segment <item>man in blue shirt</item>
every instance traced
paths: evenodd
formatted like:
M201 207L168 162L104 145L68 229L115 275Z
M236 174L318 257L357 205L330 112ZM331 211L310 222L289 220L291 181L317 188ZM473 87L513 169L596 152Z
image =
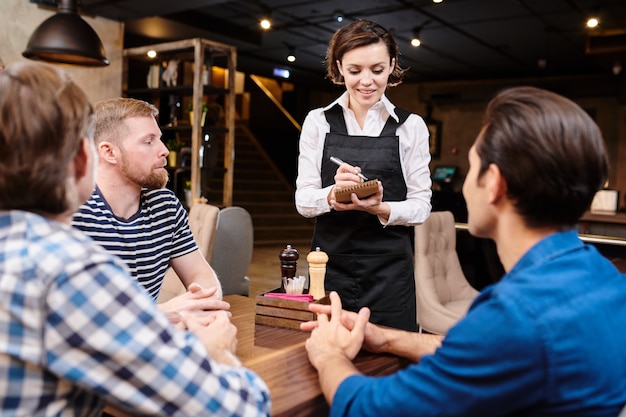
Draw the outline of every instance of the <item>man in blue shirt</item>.
M94 188L96 155L93 137L93 109L84 93L65 74L50 65L19 62L0 72L0 289L0 416L100 416L105 402L138 415L171 416L268 416L271 408L269 390L259 376L242 366L236 356L236 330L225 310L215 312L209 325L194 313L180 318L189 331L177 330L159 310L146 291L131 277L125 263L70 225L72 214L90 195Z
M518 87L501 92L489 103L484 124L469 154L469 170L462 189L467 202L469 231L475 236L494 240L506 274L499 283L486 288L475 300L468 313L443 339L439 336L404 332L368 324L369 311L365 308L357 313L342 311L339 296L331 294L332 306L312 306L319 319L301 326L313 332L305 345L311 362L318 371L321 387L331 407L331 416L569 416L617 416L626 401L626 278L593 247L582 243L573 228L607 178L608 164L603 140L597 125L580 107L562 96L532 87ZM361 375L350 362L362 347L373 352L387 352L408 357L418 363L387 377L373 378Z

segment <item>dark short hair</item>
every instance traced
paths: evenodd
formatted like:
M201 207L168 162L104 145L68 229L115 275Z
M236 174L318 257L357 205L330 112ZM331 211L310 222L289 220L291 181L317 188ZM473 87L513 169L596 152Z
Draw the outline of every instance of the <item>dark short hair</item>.
M388 86L394 86L400 84L403 76L406 69L402 68L399 63L399 49L395 39L391 33L385 28L379 24L368 20L358 20L336 31L330 40L326 55L327 76L334 84L344 84L344 79L340 72L337 65L337 61L341 62L345 53L357 48L377 43L381 41L386 45L390 58L390 65L392 59L395 59L395 65L389 77Z
M0 72L0 209L33 211L42 214L61 214L69 209L66 193L67 170L70 162L81 148L84 137L93 138L93 109L86 95L61 69L45 64L21 61L10 65Z
M479 177L493 164L497 165L506 180L508 188L507 194L529 227L555 226L563 230L573 227L590 204L595 194L603 185L607 179L608 164L604 141L598 126L584 110L572 101L555 93L534 87L518 87L502 91L488 104L483 128L476 143L476 149L481 165Z

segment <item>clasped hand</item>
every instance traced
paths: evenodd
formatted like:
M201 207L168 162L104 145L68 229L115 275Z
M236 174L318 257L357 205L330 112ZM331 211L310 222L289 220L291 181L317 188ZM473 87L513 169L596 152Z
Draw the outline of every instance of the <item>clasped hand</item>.
M217 298L217 287L205 288L196 283L192 283L186 292L171 299L164 303L158 304L158 308L166 314L171 323L180 328L185 328L183 321L181 319L181 313L188 315L192 315L202 324L206 326L212 322L214 318L213 315L219 311L226 311L228 317L231 316L229 303Z
M347 327L342 320L342 305L339 295L333 291L330 295L331 304L329 316L327 306L318 313L317 322L302 325L303 330L312 330L310 338L306 342L305 346L310 360L314 367L319 370L320 366L339 357L343 357L351 361L355 358L360 350L364 340L365 329L370 316L370 309L362 308L354 317L351 327Z
M221 363L236 366L242 365L236 355L237 343L237 329L230 320L229 314L223 311L214 311L211 316L212 321L206 325L197 319L197 315L193 314L189 314L185 312L181 313L181 319L184 327L197 336L204 346L210 357Z

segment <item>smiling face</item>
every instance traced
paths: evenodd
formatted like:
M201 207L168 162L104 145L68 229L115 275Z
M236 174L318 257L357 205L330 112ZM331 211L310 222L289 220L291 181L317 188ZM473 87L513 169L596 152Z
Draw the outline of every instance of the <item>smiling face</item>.
M168 173L165 168L167 156L169 152L160 138L161 132L157 123L153 117L129 117L123 122L126 126L126 136L120 140L119 170L124 176L144 188L153 189L163 188L167 184Z
M349 51L344 54L341 61L337 63L338 68L345 81L345 85L350 97L350 108L354 110L366 110L379 101L386 89L389 77L395 63L390 57L387 47L381 40L378 43L356 48Z

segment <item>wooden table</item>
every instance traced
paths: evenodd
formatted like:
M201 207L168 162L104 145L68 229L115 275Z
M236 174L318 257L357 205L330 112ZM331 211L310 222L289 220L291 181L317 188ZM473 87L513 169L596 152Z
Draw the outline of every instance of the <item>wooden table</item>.
M328 415L329 410L319 386L317 371L309 362L304 345L309 334L304 332L255 324L255 299L237 295L231 295L223 298L231 304L232 320L238 329L238 356L245 366L253 370L260 375L269 387L272 398L272 417L287 416L291 417L312 416L318 417ZM407 360L390 355L384 355L361 352L355 359L354 363L361 372L370 375L384 375L392 373L408 364Z

